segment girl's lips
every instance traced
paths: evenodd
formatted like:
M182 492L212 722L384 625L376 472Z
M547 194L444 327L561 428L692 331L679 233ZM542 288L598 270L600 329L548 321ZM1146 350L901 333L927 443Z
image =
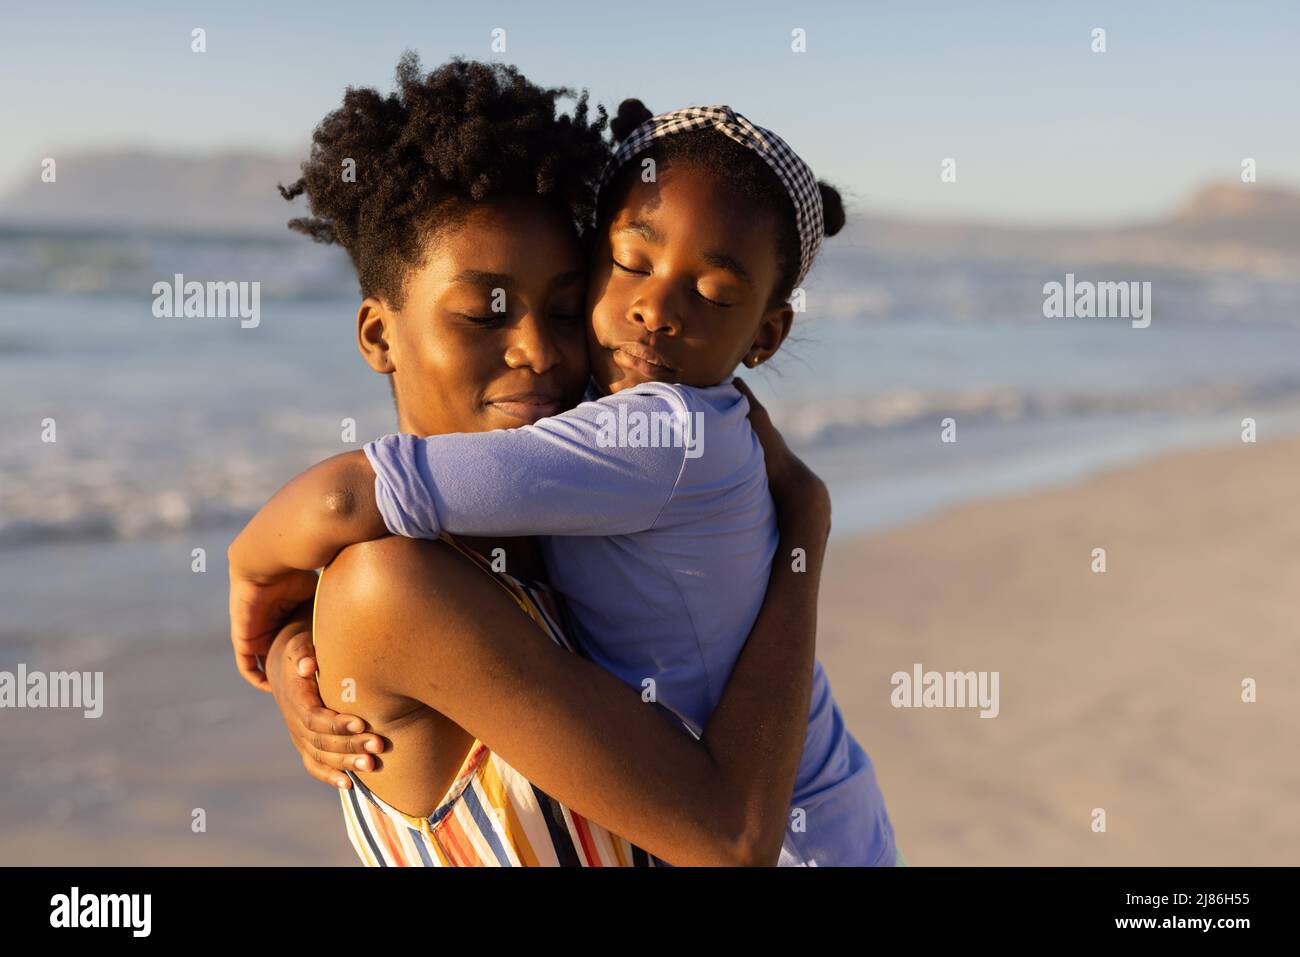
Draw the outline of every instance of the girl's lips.
M677 370L667 364L659 354L638 343L628 343L614 349L613 358L616 364L653 379L668 379L676 376Z

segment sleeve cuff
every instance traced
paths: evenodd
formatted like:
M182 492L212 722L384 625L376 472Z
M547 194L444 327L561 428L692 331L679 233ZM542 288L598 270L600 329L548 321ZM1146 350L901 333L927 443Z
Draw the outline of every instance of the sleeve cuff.
M375 473L375 500L388 531L392 534L410 538L438 539L442 532L430 490L421 472L417 455L418 437L404 434L391 434L366 444L363 449Z

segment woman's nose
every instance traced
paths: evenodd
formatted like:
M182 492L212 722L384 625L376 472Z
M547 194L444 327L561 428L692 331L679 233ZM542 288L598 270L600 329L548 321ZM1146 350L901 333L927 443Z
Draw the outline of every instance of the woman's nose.
M560 354L548 319L530 311L522 316L513 328L511 341L506 350L506 361L512 368L527 367L540 374L554 367L560 360Z

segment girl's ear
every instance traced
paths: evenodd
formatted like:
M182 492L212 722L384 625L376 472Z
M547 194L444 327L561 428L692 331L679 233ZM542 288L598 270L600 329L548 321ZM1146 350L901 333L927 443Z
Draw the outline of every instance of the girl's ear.
M749 349L742 360L747 367L753 368L770 358L780 347L790 330L793 319L793 309L787 301L775 306L766 311L761 319L757 333Z
M390 343L394 313L386 303L374 297L367 297L360 305L357 316L357 345L363 358L374 371L383 374L391 374L396 370L390 350Z

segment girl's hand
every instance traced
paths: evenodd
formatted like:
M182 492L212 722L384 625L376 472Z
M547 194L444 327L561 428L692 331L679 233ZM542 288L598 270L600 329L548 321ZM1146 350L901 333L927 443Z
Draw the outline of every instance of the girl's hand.
M272 580L258 580L243 574L233 560L230 565L230 584L229 611L231 627L231 639L239 672L248 682L261 691L271 691L267 678L258 662L258 658L266 659L277 632L295 610L314 596L318 577L314 572L294 571Z
M316 779L345 790L351 787L350 777L341 772L345 769L367 771L374 769L375 759L370 755L382 753L385 747L384 739L373 733L365 733L365 722L357 716L334 712L323 704L314 676L317 669L309 623L303 620L295 620L283 629L275 639L267 657L267 674L268 682L305 769Z
M823 480L792 452L772 423L768 412L757 400L743 381L738 376L733 382L748 401L750 423L763 448L770 492L778 509L778 520L781 513L789 514L796 509L802 518L816 517L824 521L826 536L830 532L831 507L830 494Z
M375 476L362 450L332 457L308 470L283 487L254 515L229 546L231 638L239 671L256 689L270 690L257 658L264 657L276 632L297 606L315 594L316 570L325 566L345 546L385 536L388 532L374 500Z

